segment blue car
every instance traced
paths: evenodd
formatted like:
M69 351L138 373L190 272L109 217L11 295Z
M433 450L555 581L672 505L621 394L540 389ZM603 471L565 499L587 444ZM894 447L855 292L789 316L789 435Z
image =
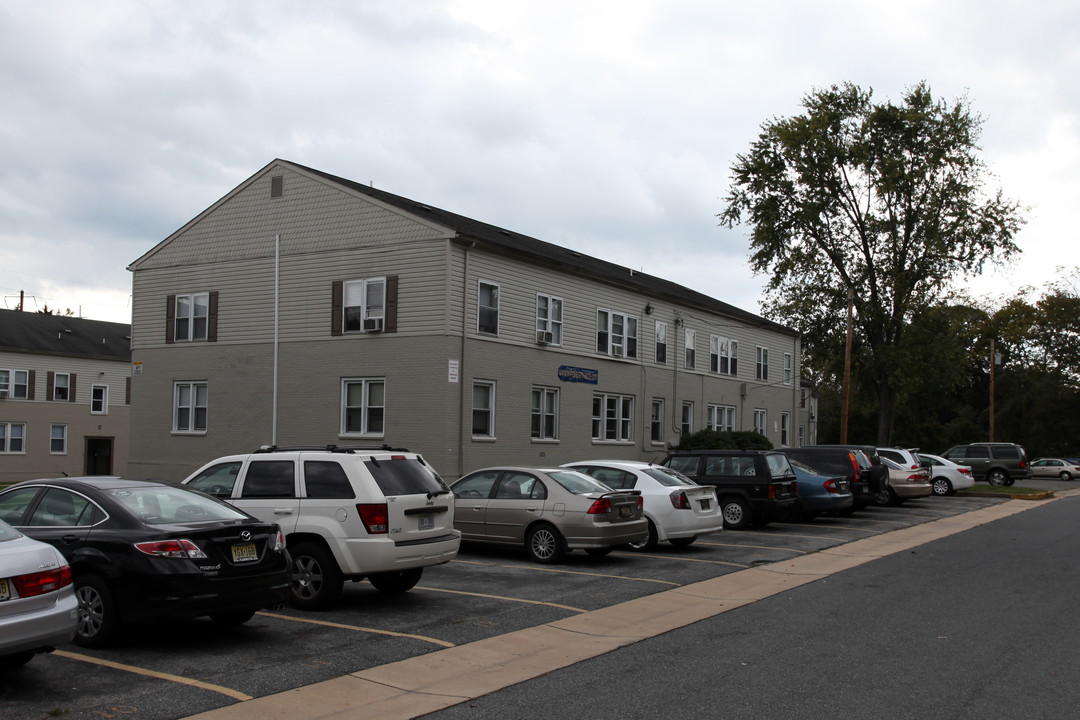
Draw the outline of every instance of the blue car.
M848 514L854 510L854 499L847 479L823 474L796 460L789 458L790 464L796 475L798 483L797 489L798 497L797 509L793 514L793 519L810 520L822 513L837 514Z

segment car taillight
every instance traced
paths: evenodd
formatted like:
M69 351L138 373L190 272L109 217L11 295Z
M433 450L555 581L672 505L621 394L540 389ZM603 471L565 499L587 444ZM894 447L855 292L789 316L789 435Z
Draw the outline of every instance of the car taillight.
M25 598L41 595L58 590L72 583L72 575L70 566L66 565L59 568L18 576L12 577L11 581L14 585L19 596Z
M277 552L283 551L286 547L286 541L283 532L279 528L274 536L271 546L272 551Z
M598 514L606 514L610 512L612 508L612 504L610 498L604 497L594 501L594 502L587 512L587 514L593 515Z
M972 474L970 468L964 467L959 467L961 468L957 468L957 471L962 474L966 475L970 475Z
M838 493L839 489L838 485L835 479L829 479L824 482L824 487L828 492L833 493Z
M171 540L151 541L134 544L138 550L150 556L188 559L207 559L206 554L190 540L186 539L169 539Z
M676 509L692 509L688 497L684 491L677 491L670 494L669 497L673 507Z
M357 504L356 508L369 534L388 534L388 508L387 504Z

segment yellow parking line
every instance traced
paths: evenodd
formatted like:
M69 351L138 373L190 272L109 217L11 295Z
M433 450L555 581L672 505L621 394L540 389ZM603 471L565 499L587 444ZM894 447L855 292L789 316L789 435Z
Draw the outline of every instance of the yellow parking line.
M327 621L261 611L256 614L261 616L291 621L312 624L323 626L397 637L410 638L439 645L447 648L456 647L453 643L430 637L418 635L344 624Z
M647 578L640 578L600 573L575 571L552 567L525 565L488 563L464 560L455 557L454 564L468 564L489 567L499 567L544 572L611 578L624 580L668 585L679 587L681 583Z
M423 586L419 586L415 589L421 590L485 598L553 607L579 613L588 612L583 609L556 603L504 596L438 588Z
M240 701L247 701L253 698L241 692L217 685L176 675L146 669L62 650L56 650L51 654L71 659L86 662L111 668L204 689L223 694Z

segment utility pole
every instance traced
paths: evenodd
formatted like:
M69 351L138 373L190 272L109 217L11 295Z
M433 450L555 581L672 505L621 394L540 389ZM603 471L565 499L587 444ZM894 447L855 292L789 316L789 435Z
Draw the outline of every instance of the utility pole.
M995 435L994 401L995 395L995 366L999 360L1000 356L995 353L995 340L991 338L990 345L990 380L989 389L990 393L989 402L989 441L994 443Z
M840 433L840 444L846 444L848 431L848 411L850 392L850 383L853 325L853 304L854 290L849 288L849 298L847 316L847 332L841 404Z

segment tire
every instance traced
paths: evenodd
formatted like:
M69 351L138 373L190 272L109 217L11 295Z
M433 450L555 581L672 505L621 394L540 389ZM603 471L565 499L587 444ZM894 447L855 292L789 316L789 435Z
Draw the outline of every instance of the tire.
M1010 484L1008 475L1003 469L996 468L989 471L987 475L987 482L993 486L1005 486Z
M750 509L746 502L741 497L735 496L729 496L721 500L721 509L724 521L724 528L737 530L749 527L752 521Z
M875 506L884 507L890 506L894 504L894 495L890 488L887 487L873 495L873 503Z
M368 579L372 586L382 593L399 594L409 591L418 583L423 573L423 567L404 570L369 574Z
M648 534L640 543L628 543L627 547L632 551L643 552L653 551L656 547L658 543L658 536L654 522L648 518Z
M210 619L216 624L225 627L237 627L249 621L256 613L255 609L211 614Z
M561 560L566 552L564 539L556 528L546 523L542 523L531 528L528 532L525 539L525 548L529 555L534 561L545 564L552 564Z
M943 496L952 495L954 491L951 483L947 478L939 476L933 479L932 484L932 490L934 495L939 496Z
M587 554L593 557L605 557L609 555L613 551L614 547L606 547L604 548L587 548L586 551Z
M671 544L675 547L679 548L688 547L696 541L697 537L695 535L694 537L684 538L674 538L670 540Z
M290 604L299 609L309 610L326 608L339 600L343 587L343 576L335 560L320 544L305 541L290 550L292 561L292 575L290 585Z
M80 645L90 648L102 648L113 642L121 630L122 623L111 591L103 579L95 575L84 575L75 579L75 592L78 603L78 623L74 640Z
M1061 481L1072 481L1072 474L1067 471L1062 471L1059 476Z

